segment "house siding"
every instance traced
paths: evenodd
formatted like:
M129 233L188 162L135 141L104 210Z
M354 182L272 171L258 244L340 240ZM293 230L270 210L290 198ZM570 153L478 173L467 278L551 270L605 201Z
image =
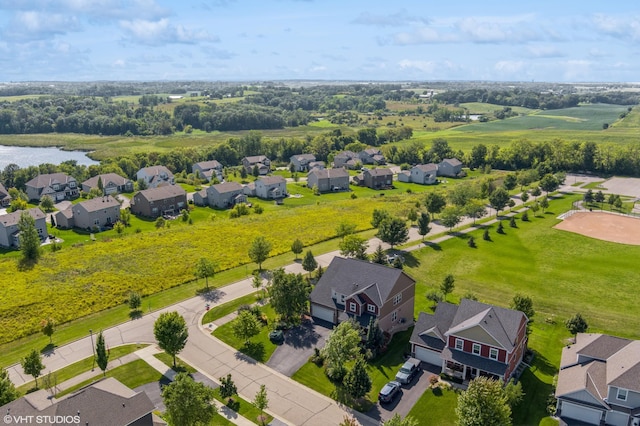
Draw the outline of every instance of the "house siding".
M613 386L609 386L608 395L608 401L612 404L618 405L623 407L632 408L640 408L640 393L629 390L628 389L626 402L618 399L617 400L618 387Z

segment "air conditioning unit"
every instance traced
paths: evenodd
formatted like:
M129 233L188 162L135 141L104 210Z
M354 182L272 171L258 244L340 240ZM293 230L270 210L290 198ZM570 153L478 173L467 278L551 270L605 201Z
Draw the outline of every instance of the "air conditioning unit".
M634 417L632 420L632 426L640 426L640 418Z

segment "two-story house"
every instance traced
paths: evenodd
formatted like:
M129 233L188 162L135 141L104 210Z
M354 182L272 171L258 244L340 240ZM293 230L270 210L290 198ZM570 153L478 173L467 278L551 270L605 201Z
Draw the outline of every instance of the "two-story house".
M310 295L311 316L318 320L334 325L353 317L363 326L367 326L372 315L376 318L381 329L391 334L404 330L413 325L413 314L415 294L415 280L399 269L357 259L334 257Z
M82 183L82 190L88 193L94 188L99 188L101 182L103 190L103 195L109 195L127 192L132 192L134 188L133 182L129 179L114 173L103 174L97 175L83 182Z
M109 196L98 197L72 205L67 210L58 212L54 215L57 227L62 228L70 228L74 227L87 230L101 230L114 224L120 220L120 204L116 199L109 195Z
M334 167L338 168L355 169L357 166L362 164L357 154L351 151L342 151L334 156L333 163L334 163Z
M259 175L267 175L270 171L271 162L270 159L263 155L259 155L255 156L249 156L245 157L241 160L247 174L252 175L254 167L258 166Z
M365 170L362 174L362 183L367 187L373 189L382 189L391 187L393 184L393 173L390 169L384 168L375 168L377 169Z
M506 381L513 376L521 362L527 347L527 336L526 327L529 320L524 313L463 298L458 306L445 302L439 302L433 315L421 312L410 339L413 355L423 361L440 367L442 371L465 380L470 380L480 375L498 378Z
M309 172L307 176L307 186L310 188L317 187L320 192L336 191L349 189L349 172L343 168L334 168L332 169L314 169Z
M287 196L286 179L281 176L277 175L275 176L261 177L255 181L255 193L258 198L267 199L280 199Z
M5 215L0 215L0 247L20 247L19 236L20 232L19 227L20 218L23 213L30 215L34 219L36 229L41 240L43 240L48 237L46 222L46 215L37 207L22 211L19 210Z
M192 165L192 171L195 175L197 174L201 180L205 180L210 183L213 179L218 179L218 181L223 181L223 165L216 160L210 160L196 163Z
M151 188L157 188L161 186L174 185L175 181L173 174L167 167L160 165L141 168L136 175L136 179L144 181L148 189Z
M10 206L11 200L11 196L10 196L8 191L2 183L0 183L0 208L4 208Z
M316 162L316 158L314 154L298 154L291 157L290 161L294 168L294 171L299 172L308 172L311 168L311 164Z
M601 334L578 333L574 344L563 347L556 388L557 408L556 414L567 424L611 425L616 426L640 426L640 341L627 339Z
M68 199L76 199L79 195L79 189L76 179L63 173L55 173L51 174L41 174L32 179L25 184L25 191L30 201L40 201L43 196L48 195L56 202Z
M380 149L376 148L368 148L358 153L358 157L362 164L369 164L382 165L386 164L386 160Z
M247 202L246 194L244 194L242 185L236 182L226 182L223 183L212 185L205 189L194 194L194 203L198 205L207 205L211 207L223 209L232 207L236 204L240 203Z
M186 191L181 187L177 185L169 185L140 191L134 195L131 201L131 213L142 216L156 218L165 215L173 215L178 213L187 206L187 200Z
M435 184L437 181L438 165L431 163L427 164L419 164L413 167L409 170L403 171L398 174L398 181L425 185L430 184Z
M451 158L449 159L443 159L438 165L438 175L442 176L451 177L457 177L462 170L462 165L461 161L455 158Z

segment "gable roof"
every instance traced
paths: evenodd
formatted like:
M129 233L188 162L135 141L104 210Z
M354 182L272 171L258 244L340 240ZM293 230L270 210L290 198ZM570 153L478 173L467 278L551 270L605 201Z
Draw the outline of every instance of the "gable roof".
M374 168L376 169L366 170L362 173L371 175L376 177L379 176L386 176L393 175L393 173L390 169L386 168Z
M213 189L220 194L238 191L242 191L243 189L242 185L236 182L223 182L225 183L216 184L211 186L212 190Z
M441 163L445 163L448 164L453 167L460 166L462 165L461 161L456 158L444 158Z
M36 188L43 188L47 187L57 183L63 185L75 180L74 178L64 173L54 173L50 174L41 174L32 179L24 185L29 186Z
M414 327L410 340L411 343L416 343L422 345L441 351L443 350L446 344L446 339L445 334L450 327L457 310L458 306L447 302L440 302L436 308L435 314L429 314L424 312L420 312L418 319Z
M447 331L446 335L454 335L468 329L475 327L480 327L507 351L511 352L515 346L522 320L527 320L526 316L523 312L486 304L468 299L462 299L451 324L451 328Z
M143 168L138 171L138 173L143 172L148 176L156 176L165 173L169 176L173 176L172 172L165 166L161 165L157 165L155 166L151 166Z
M268 159L266 156L262 155L257 155L255 156L251 156L243 157L251 164L259 163L263 162Z
M286 183L286 179L283 177L279 175L276 175L272 176L268 176L259 178L255 183L260 182L264 185L273 185L277 184Z
M556 390L556 397L569 396L578 392L585 391L593 398L594 402L598 403L606 407L608 407L604 401L607 396L608 390L606 382L606 363L599 361L593 361L586 364L580 364L564 369L559 372Z
M220 163L216 160L209 160L211 161L206 161L195 163L194 166L198 166L200 168L205 171L213 169L219 169L223 167L221 163ZM193 170L193 165L192 168Z
M186 192L183 188L178 185L168 185L155 188L148 189L140 191L136 195L142 196L144 198L149 201L154 201L161 200L172 197L181 196L186 196Z
M357 259L345 258L335 256L311 293L310 298L312 302L328 306L334 306L335 304L332 298L332 290L349 297L362 293L366 294L373 302L380 306L391 297L391 293L395 285L403 276L413 284L415 280L399 269Z
M96 197L92 199L78 203L75 207L80 206L88 212L93 212L101 210L105 208L116 207L120 208L120 204L114 197L110 196L104 196L102 197Z
M20 210L10 213L4 215L0 215L0 223L5 227L14 226L18 225L22 213L27 212L35 220L41 219L45 219L46 215L37 207L26 210Z
M310 153L305 153L307 154L301 154L293 155L291 158L292 162L294 158L298 161L305 161L303 160L310 161L315 161L316 159L315 155Z
M425 173L437 172L438 167L436 164L432 163L427 163L429 164L419 164L413 167Z
M7 190L4 185L0 182L0 199L1 199L9 195L8 191Z
M102 179L103 186L106 186L110 181L118 186L123 186L128 182L132 182L127 178L123 177L115 173L107 173L103 174L97 175L83 182L82 185L88 186L91 188L98 188L98 180Z
M331 169L315 169L311 170L308 174L309 175L313 174L315 176L319 179L334 178L349 177L349 172L343 168L335 168Z
M355 153L347 150L348 151L343 151L335 155L334 158L347 158L351 159L356 158L359 156Z

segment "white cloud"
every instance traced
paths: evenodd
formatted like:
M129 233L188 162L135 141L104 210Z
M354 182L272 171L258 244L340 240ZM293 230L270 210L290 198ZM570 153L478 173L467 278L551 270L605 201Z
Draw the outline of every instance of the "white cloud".
M407 60L400 60L399 65L400 69L406 70L407 69L417 70L428 73L432 73L437 70L439 66L437 62L433 61Z
M60 14L50 14L42 12L30 11L23 12L21 11L16 13L6 29L2 32L5 39L21 41L45 40L51 38L55 35L65 34L74 31L79 31L82 27L79 21L73 16L67 16Z
M367 12L362 12L357 18L352 21L352 23L364 25L369 25L381 27L392 27L403 26L414 23L421 23L426 24L430 21L428 19L408 14L405 9L393 14L377 15Z
M620 17L602 14L596 14L591 17L591 25L599 32L612 37L624 40L626 39L635 41L640 40L640 16L628 16Z
M528 57L543 58L552 58L563 57L567 55L555 46L547 45L545 46L527 46L526 51Z
M164 18L157 21L150 21L138 19L131 21L120 21L120 26L124 31L126 36L126 40L136 43L153 46L176 43L181 44L193 44L204 41L218 41L217 37L209 35L205 30L193 30L181 25L172 25L168 19Z
M510 61L506 60L504 61L500 61L495 64L494 67L495 70L501 73L511 74L521 72L525 67L525 62L521 61Z

